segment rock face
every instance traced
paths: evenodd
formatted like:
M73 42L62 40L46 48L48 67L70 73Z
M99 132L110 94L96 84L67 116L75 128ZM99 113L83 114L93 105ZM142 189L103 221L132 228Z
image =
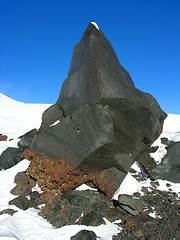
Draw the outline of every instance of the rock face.
M164 158L162 159L161 163L152 170L151 173L154 178L159 178L163 179L176 183L180 183L180 142L177 142L168 147L168 151Z
M42 189L47 190L55 189L62 192L72 189L83 183L91 182L111 198L116 189L111 187L120 185L130 168L132 164L145 149L160 135L166 114L161 109L156 101L152 96L137 89L127 71L121 66L117 57L110 43L106 38L103 33L90 23L82 37L81 41L75 46L68 77L63 83L59 98L55 104L43 114L43 119L41 127L34 138L29 153L29 157L32 162L29 168L29 174L37 180Z

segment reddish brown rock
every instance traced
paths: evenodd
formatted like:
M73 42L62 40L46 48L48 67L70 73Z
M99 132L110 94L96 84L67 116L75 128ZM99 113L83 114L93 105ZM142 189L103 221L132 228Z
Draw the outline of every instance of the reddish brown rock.
M28 157L32 158L31 163L28 169L30 176L38 181L38 184L44 192L45 191L52 190L60 192L64 192L70 189L73 189L85 182L89 180L88 176L81 171L79 170L74 170L73 168L65 158L62 158L58 160L56 160L40 157L36 152L30 151Z
M8 136L6 135L0 135L0 141L7 141Z
M42 157L34 151L31 150L26 157L31 159L31 163L28 169L29 174L32 178L36 179L39 185L43 191L51 191L54 193L59 192L57 193L62 193L75 188L84 183L86 183L91 186L99 188L103 192L110 198L111 198L120 185L126 175L126 174L113 167L112 168L100 171L90 174L84 171L75 169L71 166L69 162L64 158L57 160Z
M143 222L148 222L146 223L153 221L154 221L156 220L148 215L138 214L134 216L129 218L126 222L130 228Z
M104 192L108 197L112 198L112 197L115 192L119 187L121 182L122 182L126 175L125 173L120 171L114 167L112 168L101 171L99 174L96 175L94 182L102 192Z

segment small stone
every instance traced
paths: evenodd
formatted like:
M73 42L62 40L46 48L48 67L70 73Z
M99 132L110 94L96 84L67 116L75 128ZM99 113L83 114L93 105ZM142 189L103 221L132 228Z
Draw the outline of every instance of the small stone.
M18 183L10 192L12 192L10 193L14 195L18 195L20 196L25 195L25 196L30 194L32 190L29 184Z
M169 141L168 138L163 137L162 139L161 137L161 143L165 145L168 145Z
M14 216L12 215L16 212L18 212L13 209L6 209L2 211L1 210L0 215L6 214L10 214L8 215Z
M22 151L19 148L9 147L7 149L3 151L3 152L0 156L0 165L3 169L7 169L12 167L21 161L24 158L21 155Z
M141 191L146 194L149 192L147 187L142 187Z
M132 220L130 219L129 218L126 222L130 228L133 227L134 224Z
M166 184L167 187L173 186L171 184L167 183Z
M98 226L102 224L105 224L105 222L100 214L90 213L89 213L85 215L80 219L81 220L77 223L81 225L92 226Z
M97 238L96 234L92 231L86 230L82 230L75 235L70 238L70 240L96 240Z
M132 194L136 197L140 197L142 195L138 192L134 192L136 193Z
M122 194L124 195L119 195L118 200L120 204L124 206L126 205L132 209L140 211L144 208L144 204L142 199L138 199L131 197L133 196Z
M157 188L157 186L154 182L150 182L150 183L153 188Z
M29 179L28 175L24 172L18 172L15 177L14 182L14 183L18 184L19 183L29 184Z
M7 141L8 136L6 135L0 135L0 141Z
M22 196L20 196L16 198L10 201L9 200L9 205L14 205L19 208L23 210L29 209L28 208L28 206L29 202L27 198L28 197Z
M158 181L155 181L154 184L156 184L158 187L160 185Z
M137 231L132 231L132 235L135 237L141 238L142 236L143 238L143 232L140 230L135 230Z
M131 168L130 171L130 173L135 174L137 172L135 170Z

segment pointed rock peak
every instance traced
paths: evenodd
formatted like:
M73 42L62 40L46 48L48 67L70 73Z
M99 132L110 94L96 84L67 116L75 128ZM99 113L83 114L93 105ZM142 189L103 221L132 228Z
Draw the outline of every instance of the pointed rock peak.
M96 22L89 22L93 25L99 30L99 27Z

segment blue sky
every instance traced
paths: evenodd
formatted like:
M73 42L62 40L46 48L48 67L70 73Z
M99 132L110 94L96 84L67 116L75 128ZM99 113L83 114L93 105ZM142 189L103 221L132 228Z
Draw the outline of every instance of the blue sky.
M68 72L74 47L80 40L82 35L90 21L95 21L111 43L118 57L121 64L130 74L137 88L141 90L149 93L155 97L164 111L171 113L180 114L180 5L180 0L150 0L126 0L97 1L75 0L77 1L69 0L64 1L58 0L0 0L0 92L16 100L28 103L55 103L60 92L61 86Z

